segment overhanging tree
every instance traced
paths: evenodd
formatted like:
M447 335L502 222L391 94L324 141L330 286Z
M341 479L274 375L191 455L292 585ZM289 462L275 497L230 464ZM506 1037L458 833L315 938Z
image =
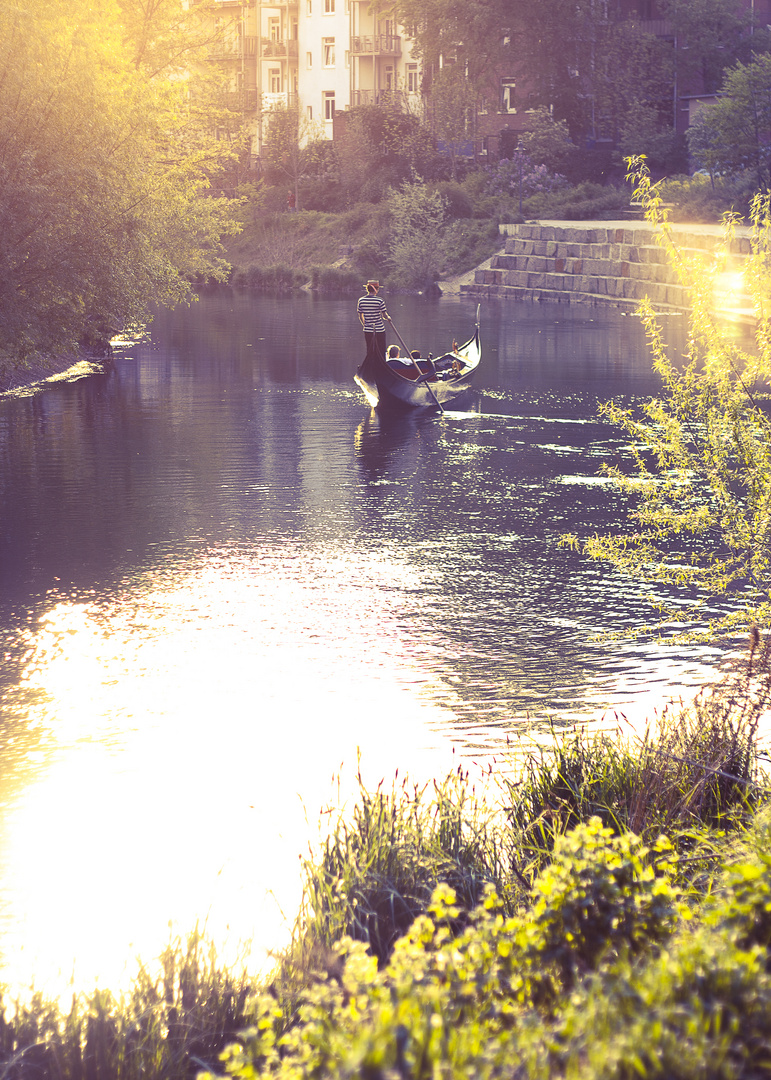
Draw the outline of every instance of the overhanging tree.
M771 430L767 393L771 380L771 279L769 272L771 249L771 206L768 194L757 194L752 205L752 250L747 275L757 314L756 353L743 352L729 335L722 333L713 313L712 279L721 262L718 258L700 263L687 261L678 249L656 185L652 185L643 161L631 160L637 187L635 197L641 200L661 242L684 283L690 287L692 300L686 364L681 368L668 354L659 323L648 301L640 310L650 340L654 367L662 379L662 393L636 409L623 409L611 401L602 408L603 415L630 435L635 469L630 474L617 467L604 470L630 498L629 528L610 535L587 538L567 537L566 541L645 583L684 590L676 604L659 603L659 626L690 624L706 635L732 632L748 622L771 626ZM730 239L734 218L725 218L726 242ZM723 605L723 614L716 614L715 603Z
M146 319L153 303L172 304L191 299L191 281L196 275L224 277L227 268L222 258L221 238L233 228L225 201L205 198L213 149L192 141L187 93L183 82L148 78L126 53L117 4L106 0L98 8L82 0L51 0L31 8L0 2L0 363L23 363L33 354L75 351L83 341L104 340L118 329Z

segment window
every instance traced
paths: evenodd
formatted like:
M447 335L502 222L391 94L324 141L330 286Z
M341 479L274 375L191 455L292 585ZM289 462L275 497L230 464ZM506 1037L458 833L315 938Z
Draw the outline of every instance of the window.
M280 39L280 19L271 17L268 21L268 35L271 42L278 42Z
M407 91L410 93L418 93L419 91L418 65L412 63L407 65L406 71L407 79Z
M307 106L307 116L309 121L312 121L313 117L313 113L312 106L308 105L310 106Z
M324 14L335 14L335 0L324 0Z
M348 68L350 67L350 51L346 49L345 54L345 67Z
M385 90L391 92L394 88L394 70L392 66L388 66L385 70Z
M281 72L280 68L271 68L269 71L269 78L270 92L274 94L281 93Z
M335 105L335 95L334 91L327 91L323 93L323 101L324 121L331 121L334 119Z
M312 0L306 0L306 12L307 16L311 16L312 14Z
M312 52L306 52L306 64L308 69L312 69Z
M322 39L322 45L323 67L335 67L335 37L326 37Z
M505 113L516 113L516 99L515 95L516 85L516 80L512 78L503 78L501 81L501 111Z

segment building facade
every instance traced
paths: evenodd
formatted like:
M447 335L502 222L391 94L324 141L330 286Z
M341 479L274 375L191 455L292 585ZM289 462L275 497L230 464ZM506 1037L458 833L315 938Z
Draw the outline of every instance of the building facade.
M410 51L410 43L391 17L381 17L371 0L216 0L217 43L212 54L228 77L230 101L245 114L252 136L252 155L260 157L265 114L274 106L298 106L317 136L332 138L335 113L360 104L398 103L400 107L418 109L420 102L420 70Z
M381 14L376 0L214 0L218 43L212 56L228 75L230 100L248 122L254 160L261 154L265 116L274 105L296 105L309 122L314 136L332 139L335 114L360 105L387 105L422 115L422 72L405 29L394 22L391 7ZM715 98L688 70L685 60L689 46L654 0L598 0L607 18L633 19L643 29L671 43L675 59L673 107L675 129L682 133L704 103ZM475 115L469 127L469 140L477 152L508 152L526 126L530 95L512 71L500 72L499 101ZM771 0L738 0L759 26L771 22Z

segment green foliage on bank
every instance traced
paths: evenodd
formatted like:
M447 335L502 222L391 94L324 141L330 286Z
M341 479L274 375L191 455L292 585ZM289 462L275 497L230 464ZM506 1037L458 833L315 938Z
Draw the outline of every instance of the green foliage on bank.
M725 216L723 248L703 259L686 259L677 247L659 185L652 184L644 161L633 160L631 165L638 184L637 195L681 283L688 287L691 303L686 357L671 356L659 320L648 300L639 307L662 388L657 396L628 410L608 401L600 413L630 435L632 462L630 469L613 466L604 470L631 498L627 527L604 536L565 538L593 558L609 561L625 575L666 587L669 600L656 600L656 621L646 631L653 634L668 626L695 635L727 635L752 624L771 625L771 428L767 405L771 376L771 339L768 316L769 278L768 254L771 247L771 195L758 193L751 204L751 250L744 275L756 319L754 350L742 350L715 316L716 275L727 266L736 215Z
M324 847L306 862L305 899L293 941L268 982L223 970L199 935L169 947L155 971L143 968L128 993L79 996L64 1010L39 996L15 1006L6 999L0 1031L0 1070L10 1080L185 1080L197 1074L247 1078L440 1077L522 1078L757 1077L770 1065L771 821L757 747L758 722L769 705L769 650L753 639L749 663L738 676L635 740L544 731L541 745L513 756L505 770L472 780L465 770L422 788L405 781L360 793L352 812L333 823Z
M537 818L552 835L551 851L542 853L533 876L501 874L501 848L479 824L479 808L472 799L456 815L447 807L447 787L409 794L404 785L399 793L364 795L348 828L332 837L314 874L323 885L329 914L350 912L327 934L313 911L304 938L256 1006L256 1021L222 1057L221 1075L242 1078L442 1077L603 1078L755 1078L771 1066L771 978L769 971L771 872L771 817L761 806L766 793L757 787L735 794L733 832L695 837L698 809L690 810L690 825L671 840L659 835L647 843L629 829L609 828L597 815L564 829L571 819L539 809ZM364 914L397 909L391 883L408 878L419 863L424 887L435 881L429 902L383 955ZM512 786L554 789L554 778L536 767ZM601 741L585 759L595 762L595 797L609 770ZM570 786L569 748L556 746L554 760L565 788ZM459 874L461 851L473 852L474 876ZM462 902L472 879L483 893L475 903ZM363 901L363 879L382 899ZM691 769L714 775L714 768L693 758ZM680 797L687 805L697 787L681 785ZM514 840L519 826L510 820L503 834ZM694 863L706 864L708 871L694 876Z

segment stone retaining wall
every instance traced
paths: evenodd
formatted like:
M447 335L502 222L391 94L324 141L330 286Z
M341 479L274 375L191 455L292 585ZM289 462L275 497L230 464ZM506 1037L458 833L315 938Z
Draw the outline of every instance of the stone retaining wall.
M505 252L494 257L490 269L476 270L474 282L461 286L461 292L468 295L602 303L633 309L647 296L657 310L687 310L690 305L687 290L681 285L662 248L656 243L652 227L646 222L629 223L524 224L500 226L507 236ZM722 236L719 226L681 226L674 229L677 241L686 257L710 258ZM740 229L732 242L730 259L734 269L740 268L750 251L749 229ZM748 297L737 297L737 307L751 307Z

